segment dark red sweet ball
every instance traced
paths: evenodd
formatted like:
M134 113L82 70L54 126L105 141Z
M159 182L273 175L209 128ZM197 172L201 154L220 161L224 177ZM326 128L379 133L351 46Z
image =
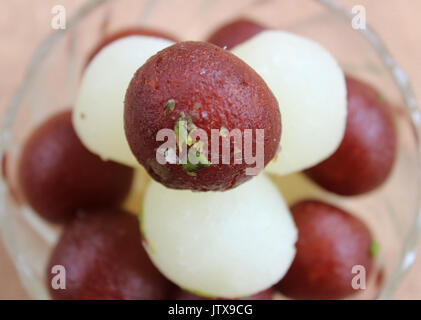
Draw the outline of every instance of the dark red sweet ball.
M346 80L348 95L348 113L345 134L340 146L334 154L316 166L306 170L306 174L319 185L328 190L335 193L348 196L362 194L373 190L380 186L388 177L393 167L397 150L397 135L390 106L376 90L367 84L348 76Z
M295 258L289 270L283 279L275 286L286 296L297 299L340 299L357 292L352 285L352 280L357 274L353 272L353 266L361 266L365 268L366 283L373 267L373 259L377 252L377 247L368 228L361 220L345 211L323 202L310 200L301 202L293 206L291 210L298 232L297 250Z
M226 190L237 186L251 178L246 172L246 168L256 168L256 163L246 164L245 147L236 148L232 139L229 152L225 153L230 159L223 164L222 138L237 129L243 144L246 129L250 129L253 135L252 147L254 156L257 144L256 139L257 129L264 129L264 134L262 158L265 165L274 157L278 149L281 132L281 117L276 99L262 78L244 62L229 52L209 43L201 42L181 42L167 48L154 55L136 72L126 92L124 117L126 137L134 155L154 179L170 188L206 191ZM196 165L166 164L158 163L155 153L164 142L157 140L157 134L162 129L173 129L176 134L179 127L184 127L190 132L200 128L206 132L209 153L200 166ZM189 133L191 140L180 138L182 145L200 149ZM216 134L216 139L220 139L219 150L212 150L212 129ZM234 159L240 157L242 164L235 164ZM212 161L211 152L220 160Z
M146 28L142 27L134 27L126 29L114 33L108 36L101 40L101 41L94 49L90 54L87 60L87 64L105 47L115 41L122 38L139 35L142 36L148 36L166 39L176 42L177 40L176 38L170 35L160 31Z
M171 288L170 282L159 273L150 260L142 245L138 221L136 217L126 212L115 209L98 209L80 213L70 224L66 225L63 233L50 258L46 272L48 289L53 299L68 300L87 300L96 299L116 300L165 299L168 295ZM65 270L65 289L54 288L51 283L60 284L57 278L58 274L50 272L55 265L63 266Z
M222 48L231 49L237 45L242 43L256 35L261 32L265 30L266 28L250 20L246 19L238 19L223 26L216 31L209 37L207 41L216 45Z
M130 189L133 173L133 169L114 162L102 160L84 147L73 129L70 110L52 117L42 124L30 135L23 148L19 163L18 172L19 185L26 201L38 214L51 222L66 222L74 216L77 210L97 207L119 205Z
M213 298L208 298L201 296L196 295L187 291L183 290L180 288L176 288L174 292L172 293L171 298L173 300L219 300L221 299ZM275 292L272 288L269 288L251 296L238 299L239 300L272 300L274 296ZM230 300L230 299L222 299L225 300ZM235 300L236 299L232 299L231 300Z

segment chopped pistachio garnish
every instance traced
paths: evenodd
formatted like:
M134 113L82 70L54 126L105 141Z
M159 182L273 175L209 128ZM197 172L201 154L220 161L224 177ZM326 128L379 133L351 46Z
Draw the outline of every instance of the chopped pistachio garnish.
M373 240L370 245L370 253L373 258L374 258L378 255L380 248L380 246L378 242L374 240Z
M210 163L204 155L199 152L196 152L196 156L198 159L198 163L196 164L191 163L189 160L190 159L187 159L187 163L183 164L183 170L188 174L192 176L196 176L196 172L201 170L205 168L210 166Z
M168 114L174 110L175 106L175 100L173 99L171 99L167 101L164 106L165 110L165 114Z
M187 158L187 163L183 163L183 169L188 175L192 176L196 176L196 172L211 165L208 160L202 153L204 146L203 141L194 141L189 134L197 128L194 124L190 117L186 116L182 111L180 117L176 122L174 127L174 131L176 136L178 147L180 152L182 151L185 143L188 147L193 146L196 151L196 156L198 159L198 164L193 164Z
M198 141L193 144L193 148L194 148L198 151L196 152L202 153L204 146L204 142L202 141Z
M181 151L183 147L183 141L187 146L191 146L194 143L193 140L189 134L189 132L193 131L196 127L193 123L190 117L187 116L186 117L182 111L180 117L176 122L174 127L174 131L177 139L177 141L176 141L179 146L179 150Z
M187 129L187 122L184 118L180 117L176 122L175 125L174 130L176 137L176 142L179 146L179 150L181 151L183 147L183 143L185 143L188 145L192 143L191 138L189 140L189 137Z
M379 94L378 92L376 97L379 102L386 102L386 98L380 93Z
M225 137L227 137L229 133L228 129L225 127L223 126L221 127L219 132L220 136Z

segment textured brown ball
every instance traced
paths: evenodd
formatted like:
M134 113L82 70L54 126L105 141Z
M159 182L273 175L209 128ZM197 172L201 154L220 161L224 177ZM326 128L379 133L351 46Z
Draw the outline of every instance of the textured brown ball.
M256 35L265 29L264 27L250 20L246 19L238 19L221 27L210 36L207 41L216 45L222 48L230 49L242 43Z
M19 184L25 199L36 212L44 218L52 222L66 222L72 218L78 209L83 209L106 206L119 205L130 189L134 169L110 161L104 162L97 156L88 151L82 144L74 131L71 120L71 111L66 111L50 118L34 131L25 144L20 158L18 174Z
M47 285L53 299L72 300L105 299L110 300L164 299L168 296L171 285L152 264L142 245L138 221L136 217L128 213L114 209L100 209L82 213L65 227L64 231L50 258L46 272L48 281ZM66 271L66 289L53 289L51 284L55 275L51 272L53 265L63 265Z
M231 143L230 164L222 164L222 141L219 152L214 152L220 159L219 164L213 163L191 174L180 164L159 164L156 159L156 151L163 142L156 141L158 131L162 129L174 129L179 119L185 119L196 128L202 129L208 134L209 164L211 160L211 129L231 131L238 128L244 136L244 129L251 129L253 133L253 151L256 145L256 129L264 129L264 166L274 157L278 149L281 131L281 119L277 101L261 77L249 66L229 52L209 43L199 42L182 42L166 48L149 59L135 74L127 90L125 100L125 129L127 140L134 155L154 179L170 188L199 190L203 191L214 190L226 190L237 186L253 177L245 173L246 168L254 168L256 164L245 164L244 153L239 154L243 160L241 164L234 164L234 156L238 150L234 150L234 143Z
M334 154L316 166L306 170L306 174L319 185L332 192L343 195L359 195L373 190L380 186L388 177L393 167L397 150L397 138L391 108L376 90L365 83L347 76L346 81L347 88L348 112L345 134L340 146Z
M341 209L319 201L303 201L293 206L291 210L298 232L298 240L296 244L297 253L289 271L276 287L286 296L297 299L340 299L357 292L352 286L352 278L357 275L352 273L352 268L357 265L365 267L367 280L371 273L375 246L370 231L362 221Z

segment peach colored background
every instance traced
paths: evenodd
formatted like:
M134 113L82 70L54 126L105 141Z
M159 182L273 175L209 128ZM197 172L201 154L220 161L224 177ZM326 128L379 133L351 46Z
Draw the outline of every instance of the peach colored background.
M22 78L24 69L35 47L51 29L50 26L51 16L50 9L57 4L65 5L68 16L86 0L0 0L0 113L2 112ZM363 4L366 8L368 23L372 25L380 34L397 60L408 73L413 83L417 96L421 98L421 21L418 17L421 13L421 0L336 0L340 3L350 7L357 4ZM0 241L0 299L28 299L27 295L22 288L12 265ZM418 259L395 296L399 299L421 299L421 258Z

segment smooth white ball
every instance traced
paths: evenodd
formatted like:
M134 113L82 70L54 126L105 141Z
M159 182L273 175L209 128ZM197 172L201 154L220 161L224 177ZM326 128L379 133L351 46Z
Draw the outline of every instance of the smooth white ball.
M173 44L171 41L153 37L135 35L122 38L112 42L101 50L90 63L85 71L73 113L73 124L77 134L85 146L92 152L98 155L105 160L112 160L127 165L137 167L139 164L132 153L126 139L124 128L124 99L127 88L135 72L153 55L159 51Z
M342 70L330 53L316 42L293 34L281 31L265 31L233 49L233 53L250 65L266 82L278 100L282 120L281 149L277 157L268 164L267 171L278 174L286 174L305 169L314 165L329 157L338 147L342 140L345 130L347 110L345 78Z
M295 244L297 237L297 231L290 213L281 195L274 184L265 175L261 175L234 189L223 192L198 192L168 189L154 181L150 183L146 192L141 220L141 228L145 241L145 246L153 262L163 274L182 288L200 295L229 298L248 296L263 290L277 283L287 271L295 255Z

